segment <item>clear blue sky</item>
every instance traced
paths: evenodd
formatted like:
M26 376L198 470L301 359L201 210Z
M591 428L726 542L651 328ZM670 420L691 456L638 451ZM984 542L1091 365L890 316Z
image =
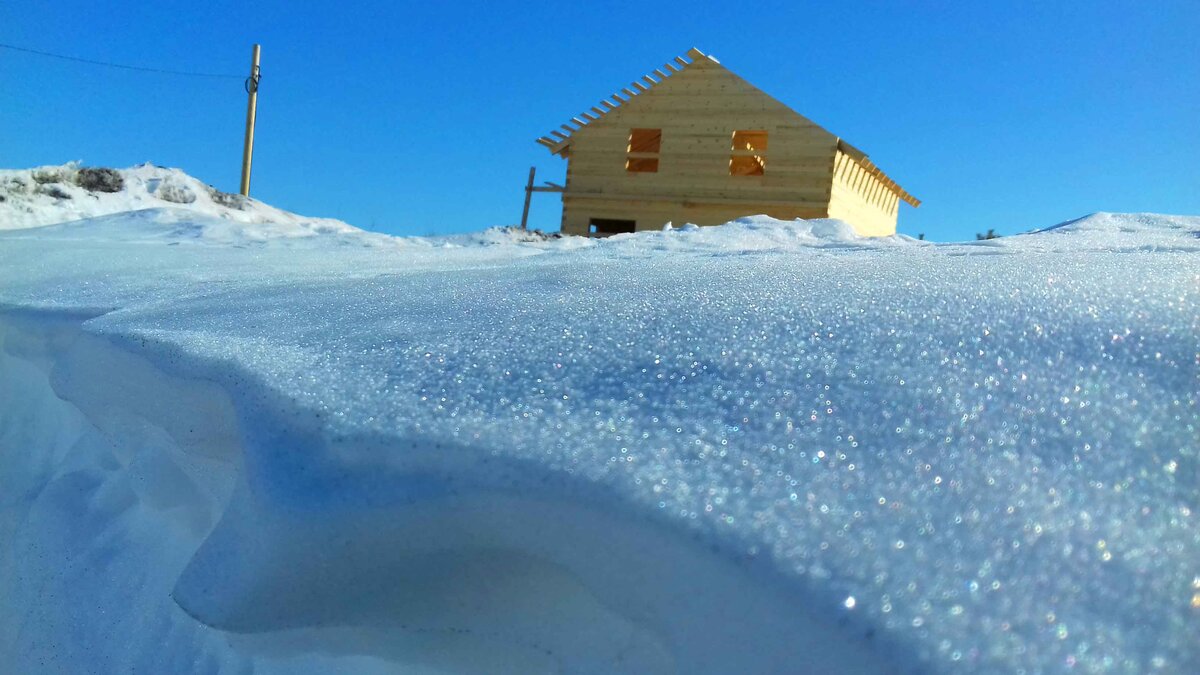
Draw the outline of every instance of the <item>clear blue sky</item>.
M252 194L299 213L336 217L366 228L401 234L456 232L518 221L527 167L537 165L540 178L560 181L566 167L533 140L693 45L715 56L732 70L861 149L925 204L900 210L900 231L939 240L966 239L989 228L1009 234L1102 210L1200 214L1200 1L1153 2L689 3L607 3L273 2L128 3L62 0L52 3L0 3L0 42L87 58L163 68L241 74L247 70L251 43L263 44L263 76ZM14 168L79 159L90 165L126 166L146 161L178 167L227 191L237 189L245 102L241 81L176 77L106 69L0 49L0 167ZM532 225L557 230L560 207L556 194L535 196Z

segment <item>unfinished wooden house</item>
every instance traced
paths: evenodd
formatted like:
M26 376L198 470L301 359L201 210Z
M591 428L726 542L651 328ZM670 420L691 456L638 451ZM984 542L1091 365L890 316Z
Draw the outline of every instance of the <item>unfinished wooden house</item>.
M667 222L716 225L747 215L766 214L780 219L837 218L849 222L860 235L875 236L895 233L899 203L920 204L856 148L771 97L695 48L574 118L538 142L569 162L563 192L562 232L598 236L664 227Z

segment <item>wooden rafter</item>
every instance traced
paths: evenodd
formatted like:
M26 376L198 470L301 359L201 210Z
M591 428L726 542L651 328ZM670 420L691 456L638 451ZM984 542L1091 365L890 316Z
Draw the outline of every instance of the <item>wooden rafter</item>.
M642 80L631 83L631 88L625 87L608 98L600 101L600 107L593 106L559 127L567 132L552 131L551 136L544 136L537 140L556 154L562 153L569 145L573 134L588 125L599 120L625 103L643 94L664 80L683 70L700 58L712 58L693 47L685 56L677 56L662 69L655 69L651 74L643 76Z
M903 189L889 177L860 150L840 139L836 148L844 154L866 173L874 177L898 197L913 207L920 207L921 201Z

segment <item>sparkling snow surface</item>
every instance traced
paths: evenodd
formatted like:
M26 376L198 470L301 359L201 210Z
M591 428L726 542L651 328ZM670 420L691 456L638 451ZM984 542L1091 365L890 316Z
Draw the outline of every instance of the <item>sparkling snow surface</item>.
M687 228L593 240L527 240L497 231L474 237L406 240L344 230L301 238L239 233L232 221L164 209L0 235L0 304L24 310L90 312L82 327L173 372L215 383L232 397L245 440L247 488L278 508L323 512L392 507L445 494L502 493L596 506L685 535L789 595L836 630L865 635L903 671L1200 673L1200 217L1099 214L1038 233L976 243L935 245L902 237L859 240L837 221L781 223L760 216L717 228ZM30 629L0 649L24 650ZM5 446L0 467L21 459Z

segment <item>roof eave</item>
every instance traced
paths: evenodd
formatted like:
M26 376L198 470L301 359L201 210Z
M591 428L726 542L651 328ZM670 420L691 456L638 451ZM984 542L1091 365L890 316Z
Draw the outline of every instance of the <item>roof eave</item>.
M573 134L602 119L611 112L619 109L621 105L649 91L656 85L700 60L706 58L716 62L716 59L693 47L685 55L677 57L632 84L632 88L626 87L600 102L600 107L592 107L560 127L567 133L555 131L548 135L538 138L537 142L546 147L552 154L563 156L570 145Z
M837 149L853 159L862 168L875 177L902 200L915 208L920 206L922 202L905 190L871 161L865 153L839 138L838 140Z

